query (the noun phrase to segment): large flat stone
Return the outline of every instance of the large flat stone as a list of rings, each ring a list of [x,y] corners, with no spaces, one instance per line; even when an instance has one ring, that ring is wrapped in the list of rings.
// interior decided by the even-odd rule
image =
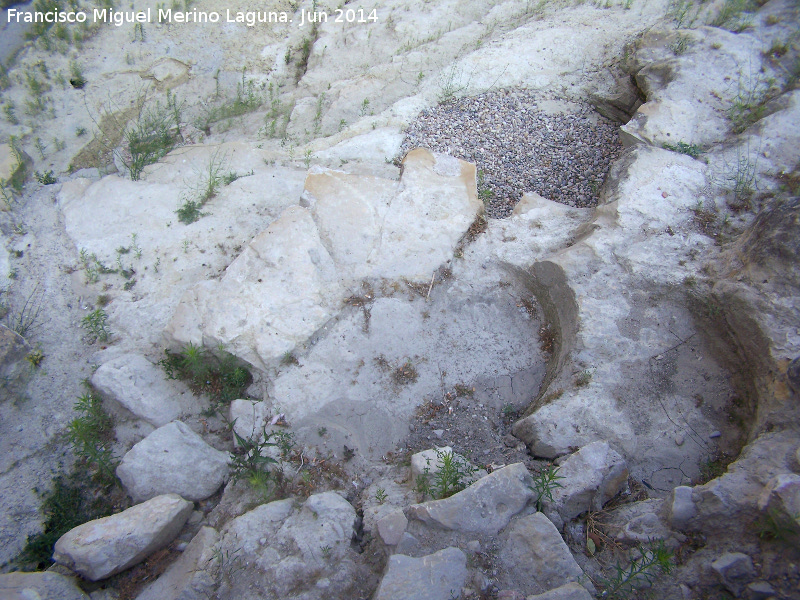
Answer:
[[[467,580],[466,556],[459,548],[448,547],[433,554],[418,558],[397,554],[390,556],[386,573],[375,596],[375,600],[449,600],[455,596],[457,597]]]
[[[215,529],[208,527],[202,527],[185,549],[181,555],[157,580],[150,584],[137,596],[136,600],[205,600],[212,591],[215,584],[215,570],[219,568],[217,550],[220,538],[219,534]]]
[[[178,344],[225,345],[227,350],[261,369],[277,363],[284,353],[303,343],[338,311],[350,287],[366,277],[428,281],[435,270],[451,257],[454,248],[482,208],[476,190],[474,165],[418,148],[405,157],[401,182],[325,169],[315,169],[307,177],[302,205],[289,208],[263,232],[255,237],[219,280],[203,281],[186,292],[165,331],[167,338]]]
[[[203,500],[216,492],[228,477],[229,454],[214,449],[182,422],[174,421],[154,431],[138,443],[125,455],[117,468],[117,475],[134,501],[140,502],[162,494],[174,493],[193,501]]]
[[[0,575],[0,597],[4,600],[90,600],[88,596],[78,587],[76,579],[54,572],[39,572],[33,573],[15,572]]]
[[[514,515],[521,511],[532,497],[533,493],[530,488],[534,481],[522,462],[498,470],[482,478],[466,489],[448,498],[410,506],[406,512],[409,519],[415,519],[437,526],[457,531],[490,534],[494,534],[503,529]]]
[[[156,427],[161,427],[179,418],[189,402],[181,402],[178,397],[180,393],[172,383],[166,379],[164,372],[139,354],[124,354],[100,366],[92,377],[92,384],[101,392],[117,402],[136,416],[147,421]]]
[[[501,551],[500,557],[505,569],[510,573],[518,588],[527,594],[540,593],[583,579],[583,572],[576,562],[555,526],[542,512],[516,519],[509,529],[508,538]]]
[[[598,441],[585,446],[565,460],[560,467],[557,475],[563,478],[557,481],[561,485],[552,490],[553,501],[545,500],[546,508],[556,510],[564,521],[568,521],[589,510],[599,511],[605,503],[618,493],[629,477],[625,460],[604,441]]]
[[[114,515],[85,523],[64,534],[55,544],[53,561],[62,564],[93,581],[107,578],[136,564],[174,539],[192,512],[193,505],[176,494],[168,494],[159,496]]]

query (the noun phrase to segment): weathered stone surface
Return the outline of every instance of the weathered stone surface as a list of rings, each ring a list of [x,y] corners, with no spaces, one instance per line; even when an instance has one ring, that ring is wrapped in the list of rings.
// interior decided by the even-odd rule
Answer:
[[[751,559],[748,555],[741,553],[726,553],[716,560],[712,562],[712,567],[722,583],[734,596],[739,597],[745,585],[751,581],[755,573],[754,567]]]
[[[567,397],[562,396],[558,401],[546,405],[531,415],[516,422],[512,429],[513,435],[525,442],[534,456],[552,459],[569,453],[578,447],[603,439],[607,433],[624,444],[626,450],[635,449],[636,439],[630,419],[617,405],[613,399],[603,396],[594,396],[590,402],[592,409],[590,417],[586,411],[586,394]],[[563,419],[575,424],[571,427],[558,427],[558,423]]]
[[[178,399],[180,393],[172,383],[166,379],[163,371],[139,354],[124,354],[100,366],[92,377],[92,384],[101,392],[117,402],[136,416],[147,421],[156,427],[161,427],[179,418],[189,402],[182,402]],[[194,398],[189,393],[188,398]]]
[[[647,100],[622,130],[626,135],[653,145],[681,141],[702,146],[721,141],[731,130],[727,111],[739,87],[730,85],[731,73],[741,73],[739,65],[750,65],[753,73],[759,69],[763,57],[755,44],[743,44],[738,35],[720,28],[701,27],[696,30],[684,30],[672,32],[654,31],[645,36],[635,55],[636,84],[645,92]],[[688,49],[679,56],[672,50],[679,36],[683,36]],[[709,44],[716,44],[713,60],[699,59],[696,53],[706,52]],[[757,85],[754,81],[738,85]],[[744,79],[747,75],[739,74]]]
[[[747,585],[746,592],[748,600],[766,600],[773,597],[777,597],[775,590],[767,581],[756,581]]]
[[[205,499],[217,491],[227,478],[230,454],[214,449],[182,422],[175,421],[156,430],[134,446],[123,458],[117,469],[117,475],[134,501],[140,502],[161,494],[174,493],[193,501]]]
[[[32,349],[26,340],[15,332],[0,324],[0,381],[5,382],[12,382],[26,371],[25,370],[30,366],[24,359]]]
[[[584,587],[576,583],[570,583],[548,591],[544,593],[527,597],[527,600],[589,600],[593,597]]]
[[[482,478],[466,489],[448,498],[410,506],[406,511],[407,517],[456,531],[494,534],[504,528],[512,517],[523,509],[533,495],[530,487],[534,481],[522,462],[498,470]]]
[[[666,500],[665,504],[669,521],[673,528],[680,530],[686,529],[696,515],[697,511],[693,499],[692,488],[685,486],[678,486],[673,491],[670,497]]]
[[[448,547],[433,554],[418,558],[413,558],[396,553],[390,557],[387,571],[375,596],[375,600],[448,600],[459,594],[467,579],[466,556],[459,548]]]
[[[355,582],[355,567],[349,555],[349,548],[356,516],[355,510],[344,498],[333,492],[323,492],[309,497],[302,505],[295,507],[295,501],[288,499],[262,505],[228,523],[222,531],[221,552],[232,556],[234,552],[246,558],[248,567],[235,577],[223,580],[219,593],[220,597],[247,600],[269,596],[284,598],[319,598],[346,597]]]
[[[318,169],[307,176],[303,205],[287,209],[267,230],[258,235],[229,267],[220,281],[204,281],[187,291],[165,333],[174,342],[213,345],[223,343],[230,352],[263,369],[304,341],[337,312],[349,286],[365,277],[406,278],[410,280],[426,280],[444,262],[483,206],[477,198],[474,166],[448,156],[436,155],[421,149],[407,154],[401,182]]]
[[[149,585],[137,596],[136,600],[205,600],[211,592],[215,583],[214,570],[219,568],[219,559],[215,554],[220,538],[219,533],[215,529],[208,527],[202,527],[185,549],[180,557],[154,582]]]
[[[662,520],[661,516],[663,501],[659,499],[652,499],[629,504],[624,504],[615,508],[607,513],[608,534],[620,541],[634,544],[645,544],[659,540],[665,540],[671,537],[672,533]]]
[[[604,441],[598,441],[585,446],[565,460],[560,466],[558,474],[562,479],[558,480],[562,487],[556,487],[552,492],[553,501],[545,500],[546,508],[556,510],[564,521],[571,520],[580,514],[589,510],[599,511],[605,503],[618,493],[627,480],[628,470],[624,459]]]
[[[0,597],[4,600],[88,600],[88,596],[79,588],[75,579],[55,572],[39,572],[33,573],[15,572],[13,573],[0,574]]]
[[[732,519],[753,520],[760,518],[759,501],[773,479],[786,474],[792,470],[792,455],[796,446],[796,436],[790,431],[765,433],[746,446],[735,463],[731,464],[722,476],[703,485],[692,488],[680,487],[665,501],[666,519],[674,527],[685,530],[712,531],[724,528]]]
[[[800,527],[800,475],[792,473],[779,475],[770,480],[758,500],[758,506],[759,510],[777,514],[793,519]]]
[[[408,521],[402,510],[396,510],[379,519],[376,525],[380,536],[383,542],[388,545],[397,545],[401,540],[405,531]]]
[[[170,542],[178,533],[192,512],[193,504],[175,494],[165,494],[134,506],[120,513],[83,524],[64,534],[55,544],[53,560],[66,566],[92,581],[103,579],[127,569]]]
[[[537,513],[516,519],[509,528],[508,537],[499,556],[517,588],[527,594],[541,593],[566,584],[579,581],[583,576],[583,572],[576,562],[555,526],[543,513]]]

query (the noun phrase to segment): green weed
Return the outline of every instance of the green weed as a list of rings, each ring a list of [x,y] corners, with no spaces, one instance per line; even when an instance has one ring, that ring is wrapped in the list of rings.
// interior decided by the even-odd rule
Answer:
[[[215,106],[206,107],[202,115],[194,124],[208,135],[210,135],[211,125],[222,120],[238,117],[256,110],[264,103],[264,97],[257,91],[255,81],[246,79],[246,73],[243,68],[241,82],[237,83],[236,93],[233,98]]]
[[[169,379],[179,379],[187,382],[194,392],[207,394],[216,405],[229,403],[234,399],[246,397],[245,391],[252,381],[252,376],[247,368],[241,365],[237,359],[220,347],[215,353],[190,343],[179,352],[165,351],[165,356],[159,362]]]
[[[477,469],[464,459],[450,451],[436,449],[438,470],[430,475],[430,458],[424,472],[417,477],[417,491],[422,495],[423,499],[428,496],[438,500],[449,497],[466,488]]]
[[[736,32],[740,32],[752,25],[752,14],[758,7],[756,3],[752,0],[726,0],[716,15],[709,24],[713,26],[727,29]]]
[[[54,170],[50,170],[44,173],[41,173],[38,171],[35,172],[35,177],[38,182],[43,185],[49,185],[57,183],[57,179],[54,175]]]
[[[89,339],[93,342],[107,342],[111,334],[107,327],[107,321],[108,315],[102,308],[98,308],[85,316],[82,320],[82,327],[87,331]]]
[[[117,462],[111,449],[111,444],[113,440],[113,421],[103,408],[101,398],[91,390],[78,398],[73,409],[81,415],[69,422],[67,437],[74,451],[85,466],[93,475],[95,480],[105,485],[114,485],[116,481],[115,471]]]
[[[278,463],[277,460],[265,454],[269,447],[278,447],[278,442],[273,440],[274,432],[268,431],[265,425],[262,434],[248,438],[244,438],[237,433],[233,431],[237,446],[236,451],[231,454],[231,476],[234,481],[245,480],[257,491],[267,498],[269,497],[269,485],[272,478],[269,466]]]
[[[663,542],[654,545],[636,547],[639,555],[632,560],[628,566],[624,567],[618,563],[615,568],[615,572],[613,576],[603,582],[604,590],[601,597],[607,600],[616,600],[637,597],[638,588],[644,585],[651,585],[657,576],[661,574],[669,574],[673,569],[672,552],[666,548]]]
[[[43,532],[27,536],[26,545],[13,562],[24,570],[44,570],[52,564],[53,547],[58,539],[65,533],[86,522],[113,514],[114,504],[109,495],[87,483],[86,473],[77,468],[69,475],[59,475],[53,479],[53,486],[51,490],[41,495],[42,499],[41,511],[44,517]]]
[[[155,105],[148,105],[141,99],[138,117],[133,125],[125,129],[123,135],[127,152],[121,159],[127,169],[132,180],[138,180],[145,167],[156,162],[162,158],[176,146],[180,137],[180,118],[182,106],[178,101],[176,96],[168,93],[166,105],[162,106],[158,101]]]
[[[701,147],[695,144],[687,144],[684,142],[680,141],[675,144],[664,143],[662,148],[675,152],[688,155],[689,156],[696,159],[704,152]]]
[[[21,307],[17,310],[9,310],[6,314],[6,326],[13,331],[25,338],[31,336],[42,324],[41,314],[43,309],[43,294],[39,289],[38,283],[36,284],[31,292],[25,299]]]
[[[225,173],[227,166],[227,155],[219,156],[219,152],[214,152],[205,171],[198,174],[198,180],[193,189],[183,196],[183,203],[176,211],[180,222],[187,224],[195,222],[207,213],[201,211],[205,204],[216,196],[221,187],[230,183],[239,177],[234,173]]]
[[[554,501],[552,494],[555,489],[564,487],[559,481],[565,478],[557,474],[560,468],[549,464],[546,468],[541,471],[534,480],[534,484],[530,488],[536,495],[535,504],[537,511],[542,511],[544,500]]]

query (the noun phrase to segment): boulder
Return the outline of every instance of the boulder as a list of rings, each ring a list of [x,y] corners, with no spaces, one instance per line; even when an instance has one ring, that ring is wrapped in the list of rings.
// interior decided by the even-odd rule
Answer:
[[[604,521],[604,527],[608,534],[618,541],[631,543],[632,545],[649,543],[670,538],[673,534],[662,520],[661,513],[664,502],[660,499],[653,499],[621,505],[607,512]]]
[[[379,536],[385,544],[395,546],[401,541],[405,532],[408,522],[406,517],[402,510],[395,510],[378,520],[376,524]]]
[[[620,408],[614,398],[590,390],[581,394],[571,395],[565,394],[553,402],[544,406],[532,414],[516,422],[512,428],[513,435],[527,444],[533,456],[553,459],[571,453],[576,448],[604,439],[612,439],[618,441],[627,451],[635,449],[636,445],[634,430],[629,418]],[[586,405],[591,405],[591,412],[587,412]],[[561,422],[570,424],[560,427]]]
[[[512,576],[517,588],[528,594],[541,593],[582,579],[584,575],[555,526],[543,513],[537,513],[516,519],[509,528],[507,537],[499,556],[506,570]]]
[[[800,475],[790,473],[776,476],[770,480],[758,500],[758,509],[774,515],[778,515],[782,518],[792,519],[800,527]]]
[[[55,544],[53,559],[92,581],[103,579],[125,570],[139,562],[174,539],[191,514],[193,505],[176,494],[165,494],[134,506],[118,514],[85,523],[64,534]]]
[[[585,588],[577,583],[570,583],[565,585],[548,591],[544,593],[527,597],[527,600],[591,600],[592,596]]]
[[[161,427],[179,418],[184,408],[172,383],[167,380],[162,370],[154,365],[141,355],[135,354],[123,354],[100,366],[92,377],[92,385],[105,395],[114,400],[136,416],[147,421],[155,427]]]
[[[375,596],[375,600],[448,600],[459,595],[467,580],[466,555],[458,548],[449,547],[418,559],[396,553],[390,557],[386,573]]]
[[[203,500],[216,492],[228,477],[229,454],[214,449],[184,423],[175,421],[154,431],[127,452],[115,472],[135,502],[140,502],[161,494],[174,493],[193,501]]]
[[[544,504],[548,509],[556,510],[563,520],[568,521],[589,510],[600,511],[603,505],[618,493],[628,479],[628,470],[624,459],[604,441],[598,441],[585,446],[564,461],[558,471],[558,476],[563,478],[557,481],[562,485],[552,490],[553,501],[545,499]]]
[[[290,498],[262,505],[229,522],[223,529],[219,552],[232,558],[230,568],[235,569],[237,564],[247,564],[247,569],[238,569],[235,577],[223,578],[219,593],[220,597],[239,598],[252,598],[250,590],[257,589],[262,597],[295,598],[352,597],[352,586],[357,585],[356,568],[350,556],[350,542],[356,517],[355,509],[341,496],[333,491],[313,495],[300,505]]]
[[[721,582],[735,597],[739,597],[745,585],[751,582],[755,574],[755,571],[752,560],[748,555],[741,553],[726,553],[710,564]]]
[[[4,600],[90,600],[88,596],[78,587],[76,579],[54,572],[45,571],[32,573],[17,572],[0,574],[0,597]]]
[[[448,498],[410,506],[406,511],[408,518],[452,530],[492,535],[503,529],[508,523],[510,519],[524,508],[533,495],[531,488],[534,481],[523,463],[516,463],[500,469],[482,478],[466,489]]]
[[[208,527],[202,527],[194,537],[177,560],[155,581],[143,589],[135,600],[205,600],[212,591],[215,583],[215,571],[219,566],[219,560],[216,554],[220,538],[219,534],[215,529]]]

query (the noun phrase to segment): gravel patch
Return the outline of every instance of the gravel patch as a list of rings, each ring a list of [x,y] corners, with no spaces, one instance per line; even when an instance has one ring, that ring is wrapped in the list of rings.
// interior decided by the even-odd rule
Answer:
[[[622,149],[618,133],[618,125],[596,113],[590,106],[569,102],[570,111],[554,114],[539,107],[544,100],[526,89],[494,92],[453,100],[422,113],[408,128],[401,149],[401,155],[418,146],[455,156],[478,165],[478,194],[485,201],[488,216],[496,218],[508,217],[524,192],[533,191],[551,200],[576,207],[597,206],[599,191],[611,165],[615,161]]]

